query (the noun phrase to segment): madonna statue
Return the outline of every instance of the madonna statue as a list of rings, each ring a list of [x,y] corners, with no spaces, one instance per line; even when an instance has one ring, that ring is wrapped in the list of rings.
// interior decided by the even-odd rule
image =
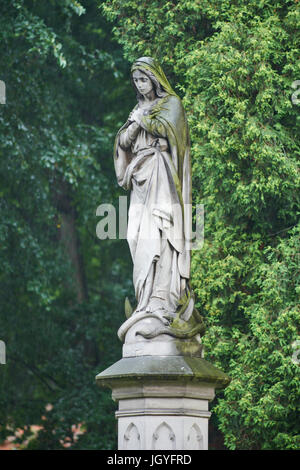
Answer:
[[[189,321],[192,315],[199,315],[194,307],[194,298],[189,285],[190,271],[191,201],[191,172],[189,135],[186,117],[181,101],[170,85],[160,65],[151,57],[141,57],[132,65],[132,80],[137,96],[137,104],[130,114],[126,122],[118,132],[115,140],[114,161],[116,174],[119,185],[130,192],[130,204],[128,216],[128,228],[127,237],[133,262],[133,280],[137,304],[131,316],[150,315],[166,319],[171,323],[179,315],[182,321]]]

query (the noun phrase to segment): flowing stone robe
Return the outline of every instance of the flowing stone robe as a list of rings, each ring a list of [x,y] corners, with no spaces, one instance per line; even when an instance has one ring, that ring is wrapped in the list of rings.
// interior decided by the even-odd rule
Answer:
[[[117,134],[115,145],[115,169],[119,184],[125,189],[131,189],[127,237],[133,262],[133,280],[137,302],[136,312],[144,311],[149,312],[162,311],[174,316],[181,298],[187,299],[184,310],[193,311],[193,298],[189,295],[190,259],[189,245],[191,230],[191,176],[188,126],[180,98],[174,93],[161,69],[148,63],[145,57],[145,61],[135,65],[143,72],[143,67],[153,73],[166,91],[165,96],[156,100],[149,110],[145,110],[140,122],[133,122],[130,117]]]

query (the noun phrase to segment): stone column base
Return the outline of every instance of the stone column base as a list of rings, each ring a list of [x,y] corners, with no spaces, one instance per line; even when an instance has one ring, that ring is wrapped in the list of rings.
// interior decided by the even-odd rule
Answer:
[[[112,388],[112,398],[119,403],[119,408],[116,414],[118,421],[118,450],[204,450],[208,448],[208,437],[209,401],[214,398],[215,388],[223,388],[230,382],[228,377],[204,359],[180,356],[141,356],[124,358],[100,374],[96,378],[98,385]]]

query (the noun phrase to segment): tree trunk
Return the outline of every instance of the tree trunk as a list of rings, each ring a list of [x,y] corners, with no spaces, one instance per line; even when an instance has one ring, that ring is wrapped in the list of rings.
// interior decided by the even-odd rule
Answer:
[[[55,195],[56,205],[60,214],[60,239],[64,246],[72,265],[77,296],[78,303],[82,303],[83,301],[87,300],[88,296],[86,280],[83,260],[80,248],[80,242],[76,228],[76,211],[72,204],[70,193],[70,190],[65,182],[61,182],[59,189]]]

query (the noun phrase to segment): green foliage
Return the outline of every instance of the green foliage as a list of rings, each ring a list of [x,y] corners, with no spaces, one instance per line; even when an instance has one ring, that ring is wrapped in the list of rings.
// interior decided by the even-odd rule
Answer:
[[[299,248],[298,210],[299,206],[299,105],[291,104],[292,83],[300,78],[299,47],[300,10],[296,1],[256,0],[250,1],[201,0],[172,2],[129,0],[109,0],[102,5],[104,12],[114,24],[115,35],[130,62],[140,56],[150,55],[160,60],[169,77],[182,97],[189,121],[192,141],[193,193],[194,203],[205,204],[205,242],[203,250],[193,253],[192,268],[192,281],[198,300],[197,306],[206,319],[207,331],[204,337],[206,357],[233,377],[230,386],[220,396],[214,409],[227,449],[299,449],[299,430],[296,419],[296,405],[299,398],[299,367],[292,362],[293,344],[299,331],[299,286],[296,282],[300,263],[296,253]]]
[[[103,202],[114,202],[119,192],[114,176],[111,155],[114,131],[125,118],[134,94],[128,94],[129,83],[126,64],[119,49],[110,39],[110,29],[94,2],[90,0],[79,2],[72,0],[46,2],[15,0],[1,3],[0,34],[1,38],[0,77],[6,84],[6,105],[0,105],[0,167],[1,217],[0,240],[1,272],[0,276],[1,292],[0,338],[6,342],[8,364],[0,366],[0,441],[20,428],[26,430],[21,440],[29,438],[31,425],[43,425],[43,430],[30,443],[30,448],[57,449],[67,442],[74,448],[110,449],[116,446],[116,430],[110,391],[97,390],[94,376],[120,357],[121,346],[115,332],[122,321],[123,298],[130,293],[129,254],[124,256],[124,241],[101,241],[96,238],[95,228],[98,221],[95,215],[97,206]],[[72,428],[80,424],[86,432],[74,442]]]

